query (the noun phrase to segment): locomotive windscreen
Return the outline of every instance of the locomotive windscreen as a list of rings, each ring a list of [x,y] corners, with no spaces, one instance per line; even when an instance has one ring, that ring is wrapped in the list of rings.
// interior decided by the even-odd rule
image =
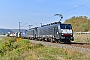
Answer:
[[[60,25],[61,29],[72,29],[72,28],[71,24],[62,24]]]

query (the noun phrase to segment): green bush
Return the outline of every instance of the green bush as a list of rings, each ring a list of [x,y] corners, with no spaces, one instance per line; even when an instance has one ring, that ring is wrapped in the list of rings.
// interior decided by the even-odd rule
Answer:
[[[42,60],[49,60],[47,59],[52,60],[59,60],[60,57],[68,60],[84,60],[81,58],[85,56],[85,54],[81,54],[80,52],[68,50],[66,49],[57,48],[53,47],[46,47],[41,44],[32,44],[29,40],[23,39],[17,42],[14,41],[14,38],[8,38],[10,37],[3,39],[5,40],[0,41],[0,60],[31,60],[29,59],[34,60],[39,60],[37,59]],[[89,60],[88,57],[86,58]]]

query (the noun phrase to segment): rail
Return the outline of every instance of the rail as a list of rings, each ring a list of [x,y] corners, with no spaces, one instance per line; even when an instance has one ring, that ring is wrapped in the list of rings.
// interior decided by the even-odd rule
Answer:
[[[90,32],[74,32],[74,34],[90,34]]]

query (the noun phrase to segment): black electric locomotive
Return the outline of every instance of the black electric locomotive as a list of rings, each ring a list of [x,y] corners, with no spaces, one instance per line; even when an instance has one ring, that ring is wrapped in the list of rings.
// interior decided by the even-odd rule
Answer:
[[[63,24],[60,22],[56,22],[49,24],[41,26],[42,27],[37,27],[33,28],[28,31],[26,31],[26,37],[31,38],[29,39],[34,39],[47,41],[56,42],[69,42],[74,40],[72,27],[71,24]]]

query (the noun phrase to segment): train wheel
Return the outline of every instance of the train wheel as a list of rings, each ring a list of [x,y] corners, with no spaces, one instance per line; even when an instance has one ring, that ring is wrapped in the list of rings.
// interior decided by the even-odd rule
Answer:
[[[65,42],[61,39],[57,40],[60,42],[58,43],[63,43]]]
[[[56,39],[54,39],[55,43],[58,43],[58,40]]]
[[[53,39],[51,39],[51,43],[53,43]]]
[[[46,41],[49,42],[50,39],[48,37]]]
[[[58,40],[58,43],[61,43],[61,40]]]

